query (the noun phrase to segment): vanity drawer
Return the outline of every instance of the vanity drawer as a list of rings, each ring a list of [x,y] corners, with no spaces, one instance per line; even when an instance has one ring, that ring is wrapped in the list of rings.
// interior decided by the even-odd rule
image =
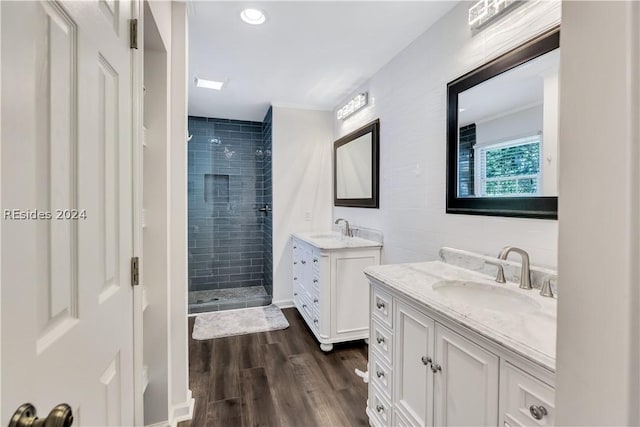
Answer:
[[[379,389],[372,383],[369,388],[369,407],[370,417],[369,422],[371,426],[392,427],[392,413],[393,409],[389,401]]]
[[[371,352],[369,363],[369,371],[370,381],[382,391],[388,399],[391,399],[392,393],[392,370],[388,365],[378,354],[377,352]]]
[[[392,363],[393,345],[393,337],[391,332],[384,326],[376,320],[374,319],[372,323],[372,329],[370,332],[370,340],[369,344],[371,349],[378,354],[381,358],[383,360],[390,364]]]
[[[509,363],[504,361],[501,368],[501,379],[500,406],[504,416],[504,424],[512,427],[521,426],[555,426],[555,392],[553,388]]]
[[[315,274],[319,274],[320,270],[320,256],[319,254],[314,252],[311,256],[311,263],[313,270]]]
[[[372,299],[371,310],[374,317],[378,319],[389,328],[393,327],[392,321],[393,317],[392,312],[392,296],[376,287],[372,287]]]

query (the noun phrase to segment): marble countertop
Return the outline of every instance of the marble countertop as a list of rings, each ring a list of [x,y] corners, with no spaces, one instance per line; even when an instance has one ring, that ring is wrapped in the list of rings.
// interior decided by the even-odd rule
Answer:
[[[517,283],[498,284],[489,276],[439,261],[419,263],[371,266],[365,269],[365,273],[368,277],[384,284],[404,295],[426,305],[434,311],[465,327],[545,368],[555,372],[557,307],[557,299],[542,297],[537,290],[524,290],[519,288]],[[469,281],[478,282],[488,286],[511,290],[523,298],[529,298],[539,305],[539,309],[518,311],[515,307],[513,311],[492,310],[445,296],[433,289],[433,285],[444,280]]]
[[[340,233],[332,231],[327,231],[321,232],[316,231],[312,232],[306,232],[294,233],[293,237],[297,238],[306,242],[319,249],[329,250],[358,248],[377,247],[382,247],[382,243],[357,237],[352,237],[346,238],[342,237]]]

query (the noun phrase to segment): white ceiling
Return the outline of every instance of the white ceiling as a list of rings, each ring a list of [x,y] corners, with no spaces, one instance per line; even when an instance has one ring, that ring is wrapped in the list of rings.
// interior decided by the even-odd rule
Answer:
[[[189,115],[262,121],[270,104],[302,108],[331,110],[454,6],[455,1],[372,1],[348,1],[224,2],[192,1],[190,6]],[[247,7],[259,8],[265,12],[267,20],[263,25],[253,26],[240,21],[240,12]],[[195,87],[194,76],[211,80],[228,81],[221,92]]]

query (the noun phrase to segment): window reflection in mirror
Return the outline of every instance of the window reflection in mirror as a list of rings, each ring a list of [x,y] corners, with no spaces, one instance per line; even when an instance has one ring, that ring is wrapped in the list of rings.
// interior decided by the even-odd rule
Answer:
[[[472,87],[458,94],[458,168],[457,195],[461,198],[488,197],[536,197],[557,195],[558,85],[558,73],[560,49],[556,49]]]

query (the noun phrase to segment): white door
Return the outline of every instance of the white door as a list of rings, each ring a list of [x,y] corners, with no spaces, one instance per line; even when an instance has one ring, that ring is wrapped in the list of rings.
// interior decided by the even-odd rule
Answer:
[[[1,148],[2,258],[1,333],[2,425],[6,425],[16,407],[28,401],[36,406],[39,416],[46,416],[57,403],[69,403],[74,411],[75,425],[116,426],[133,424],[133,374],[132,291],[129,272],[132,253],[131,60],[128,38],[131,4],[125,1],[105,0],[90,2],[1,2]],[[22,215],[34,215],[51,213],[52,218],[18,218]]]
[[[495,426],[498,422],[498,403],[499,361],[498,357],[437,323],[435,331],[435,354],[434,361],[440,368],[434,375],[434,425],[441,426]]]
[[[436,324],[433,320],[406,304],[398,302],[396,308],[396,315],[395,324],[397,328],[394,343],[394,359],[395,397],[396,407],[408,420],[413,426],[431,426],[433,418],[433,374],[430,368],[430,361],[433,357],[434,328]]]

